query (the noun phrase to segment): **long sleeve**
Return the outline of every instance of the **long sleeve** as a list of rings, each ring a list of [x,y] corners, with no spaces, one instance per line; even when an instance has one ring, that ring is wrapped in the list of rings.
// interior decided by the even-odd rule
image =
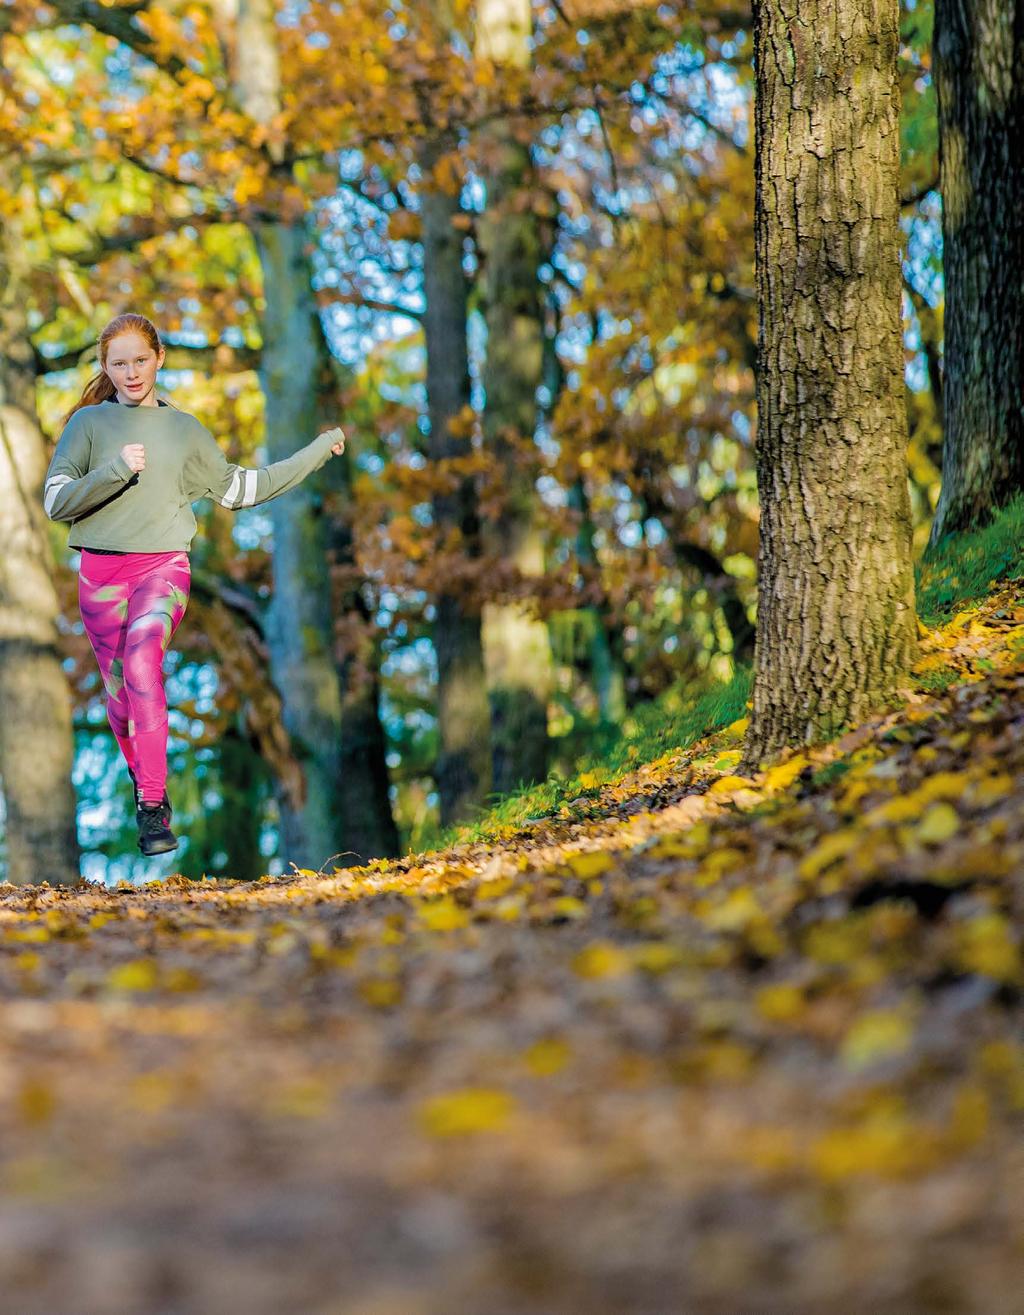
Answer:
[[[122,489],[134,474],[120,455],[90,471],[91,438],[76,413],[64,428],[54,452],[44,481],[43,504],[46,515],[54,521],[71,521],[97,508]]]
[[[197,437],[186,477],[187,496],[192,499],[209,496],[227,508],[238,509],[264,503],[295,487],[312,472],[322,467],[330,458],[332,444],[340,440],[342,433],[337,429],[326,431],[289,457],[270,465],[258,468],[248,468],[228,461],[213,436],[204,428]]]

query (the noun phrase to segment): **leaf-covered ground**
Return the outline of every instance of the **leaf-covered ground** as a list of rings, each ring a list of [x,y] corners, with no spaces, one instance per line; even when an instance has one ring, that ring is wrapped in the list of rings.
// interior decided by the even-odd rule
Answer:
[[[905,706],[814,752],[793,754],[752,780],[737,775],[742,724],[610,782],[593,772],[585,797],[504,838],[324,877],[304,872],[251,885],[172,882],[140,890],[0,890],[0,1308],[23,1315],[280,1315],[494,1315],[857,1312],[1020,1312],[1024,1253],[1024,1052],[1021,1003],[1024,897],[1024,582],[1016,582],[928,634]]]

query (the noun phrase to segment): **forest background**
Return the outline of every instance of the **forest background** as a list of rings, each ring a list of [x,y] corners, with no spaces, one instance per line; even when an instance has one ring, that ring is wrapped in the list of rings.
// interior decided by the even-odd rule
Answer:
[[[528,816],[533,782],[578,792],[611,753],[719,707],[737,718],[751,691],[759,520],[754,445],[757,334],[751,13],[736,4],[509,3],[111,4],[61,0],[3,10],[3,397],[23,466],[42,473],[66,412],[95,368],[94,344],[104,322],[125,309],[150,315],[168,346],[162,391],[211,427],[232,459],[255,465],[287,454],[333,422],[350,436],[345,458],[282,500],[237,514],[203,503],[193,550],[194,594],[168,664],[172,796],[186,841],[165,871],[247,878],[332,859],[341,865],[433,846],[500,798],[519,798]],[[74,567],[63,526],[45,525],[48,542],[18,559],[40,633],[57,628],[57,659],[34,658],[29,735],[6,737],[27,760],[58,762],[71,725],[83,874],[133,878],[131,796],[103,710],[98,674],[77,614]],[[903,349],[914,547],[925,548],[941,484],[943,288],[931,4],[907,0],[900,21]],[[0,489],[11,544],[27,525],[12,482]],[[24,686],[0,681],[0,718],[25,708]]]

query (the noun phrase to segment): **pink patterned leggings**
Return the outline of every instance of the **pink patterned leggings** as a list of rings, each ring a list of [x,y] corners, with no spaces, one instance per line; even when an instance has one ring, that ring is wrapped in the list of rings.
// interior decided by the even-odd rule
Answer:
[[[161,801],[166,785],[168,724],[162,665],[171,638],[186,610],[190,588],[190,564],[187,552],[99,554],[83,548],[79,573],[79,601],[82,618],[98,663],[106,694],[108,720],[145,801]]]

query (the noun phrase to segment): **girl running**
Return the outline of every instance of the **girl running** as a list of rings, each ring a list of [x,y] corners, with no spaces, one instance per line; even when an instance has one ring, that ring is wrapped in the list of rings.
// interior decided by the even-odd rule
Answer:
[[[261,504],[287,491],[344,450],[345,436],[340,428],[329,429],[285,460],[254,470],[227,461],[210,431],[196,418],[157,396],[155,379],[166,355],[154,325],[144,315],[122,314],[106,325],[99,339],[99,370],[68,415],[44,481],[44,509],[50,520],[70,522],[69,546],[80,549],[79,600],[83,623],[96,656],[106,694],[108,719],[127,763],[134,787],[140,851],[149,856],[176,849],[178,840],[171,829],[172,809],[166,790],[168,725],[162,663],[171,639],[185,612],[190,590],[189,549],[197,527],[191,503],[207,496],[232,509]]]

